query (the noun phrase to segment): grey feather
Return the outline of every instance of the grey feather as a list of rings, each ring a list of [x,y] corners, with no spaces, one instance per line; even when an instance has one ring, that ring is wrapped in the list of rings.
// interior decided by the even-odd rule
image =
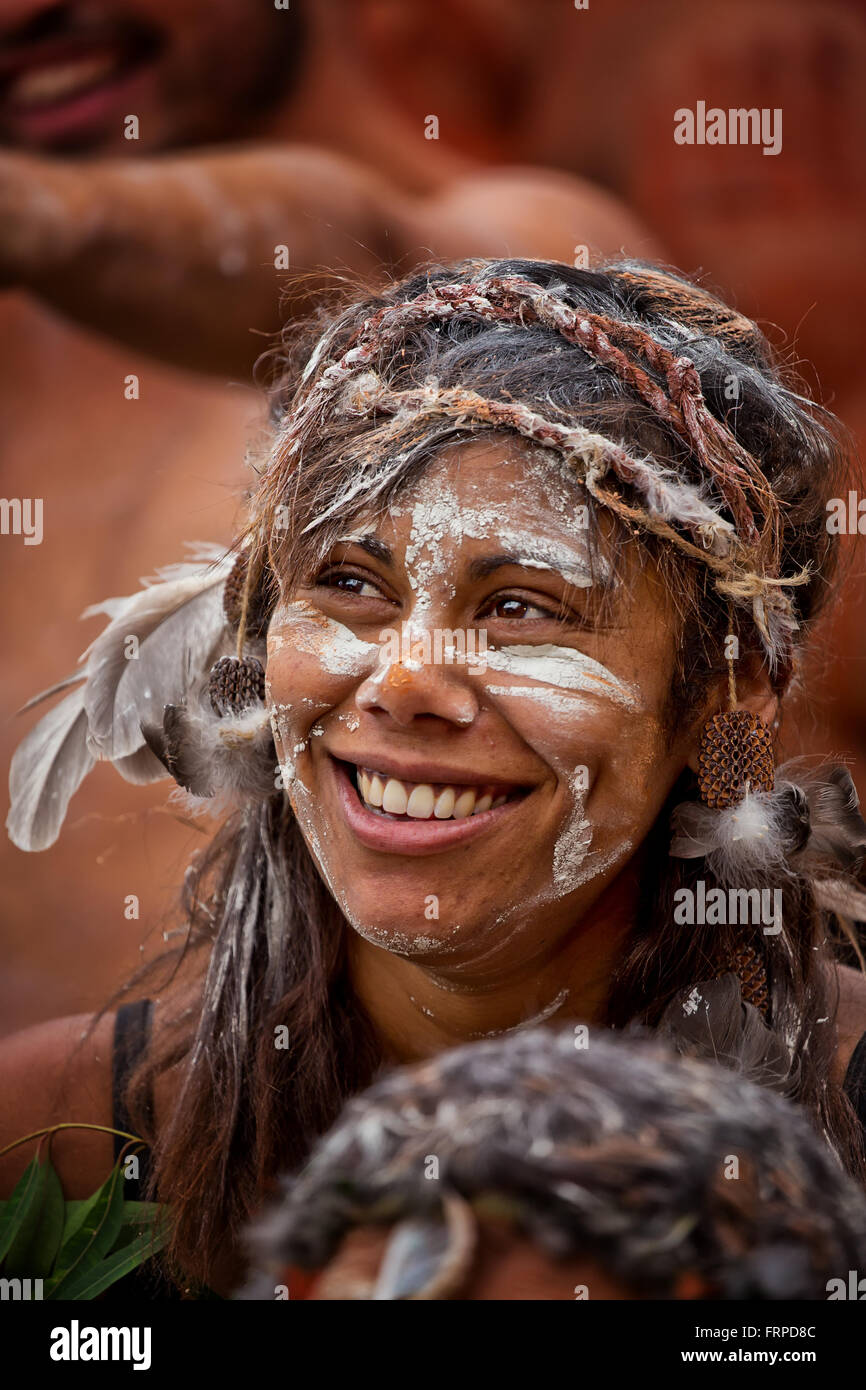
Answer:
[[[257,704],[238,716],[217,716],[202,699],[186,705],[166,705],[161,725],[144,723],[142,730],[148,749],[183,788],[199,798],[224,797],[245,801],[264,799],[274,794],[279,770],[269,717],[263,704]]]
[[[89,608],[84,616],[105,613],[111,621],[82,654],[78,670],[29,701],[25,709],[75,684],[80,687],[48,713],[26,737],[14,757],[10,774],[11,808],[7,822],[10,836],[21,849],[44,849],[57,838],[70,798],[97,759],[111,760],[125,780],[141,785],[164,777],[166,769],[157,752],[149,747],[141,727],[142,721],[161,725],[166,704],[183,704],[192,688],[200,688],[215,658],[229,649],[231,638],[223,610],[223,587],[234,558],[215,546],[191,546],[192,559],[165,568],[131,596],[110,598]],[[127,655],[131,635],[138,640],[138,658]]]
[[[83,706],[84,690],[78,689],[57,704],[27,735],[12,757],[9,782],[11,805],[6,824],[10,839],[19,848],[26,851],[37,851],[49,847],[57,838],[71,797],[95,762],[87,744],[87,719]]]
[[[442,1220],[418,1218],[402,1221],[390,1236],[371,1297],[375,1301],[407,1300],[432,1283],[441,1264],[448,1252],[450,1242],[448,1228]]]
[[[682,1055],[712,1059],[722,1063],[753,1081],[784,1093],[796,1086],[796,1070],[781,1038],[767,1027],[757,1009],[742,1000],[739,979],[731,972],[718,979],[700,982],[678,993],[666,1009],[659,1024],[658,1032],[669,1039]],[[688,1008],[689,1001],[694,1001],[698,1007]]]
[[[866,854],[866,823],[860,813],[859,797],[850,774],[844,766],[836,766],[824,777],[802,775],[802,781],[810,812],[810,832],[803,854],[808,858],[827,857],[849,870]]]
[[[32,708],[73,685],[78,684],[84,681],[86,674],[83,670],[74,672],[44,690],[29,698],[15,713],[20,714],[27,712]]]
[[[91,742],[97,756],[113,760],[126,757],[143,747],[141,723],[159,720],[166,705],[181,700],[192,680],[208,669],[230,640],[222,604],[222,588],[228,571],[225,565],[150,587],[130,599],[123,610],[88,649],[85,705]],[[133,635],[138,641],[138,658],[130,659],[127,654],[128,641]]]

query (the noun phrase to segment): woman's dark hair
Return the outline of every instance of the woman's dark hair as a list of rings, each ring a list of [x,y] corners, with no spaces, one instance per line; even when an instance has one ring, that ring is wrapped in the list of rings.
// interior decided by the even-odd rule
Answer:
[[[657,267],[629,261],[584,271],[545,261],[474,261],[427,270],[285,333],[282,349],[269,357],[275,436],[253,499],[251,580],[266,610],[290,576],[305,575],[350,518],[366,507],[386,509],[444,447],[476,437],[472,423],[430,414],[395,423],[351,410],[341,395],[308,417],[300,451],[286,431],[331,363],[337,362],[381,310],[417,299],[433,287],[477,284],[480,278],[517,277],[547,289],[559,302],[622,324],[629,347],[627,370],[615,370],[540,321],[487,322],[471,306],[382,337],[364,361],[389,387],[465,388],[492,400],[523,403],[549,419],[596,430],[632,452],[668,464],[693,484],[708,484],[699,456],[637,387],[637,370],[663,391],[669,388],[659,362],[666,355],[688,355],[710,412],[758,462],[779,509],[778,578],[809,577],[788,591],[802,638],[830,589],[835,555],[825,522],[827,499],[838,493],[848,460],[836,422],[789,384],[760,330],[705,290]],[[178,1103],[155,1140],[155,1192],[174,1207],[173,1255],[181,1267],[206,1276],[221,1247],[248,1216],[274,1173],[297,1166],[349,1097],[370,1081],[381,1062],[372,1030],[352,994],[345,972],[346,921],[317,871],[284,793],[229,819],[188,872],[184,902],[189,935],[182,951],[164,959],[174,973],[170,996],[186,1003],[160,1030],[130,1086],[130,1111],[146,1126],[146,1098],[156,1076],[176,1065],[184,1075]],[[816,1021],[834,1013],[827,916],[817,910],[808,879],[787,877],[783,934],[749,937],[770,978],[770,1020],[792,1058],[791,1091],[854,1172],[861,1169],[859,1129],[841,1089],[831,1078],[834,1034]],[[672,894],[702,870],[667,857],[667,810],[655,825],[640,911],[612,983],[606,1022],[618,1028],[637,1018],[654,1025],[678,990],[724,972],[742,942],[742,926],[676,926]],[[680,638],[666,717],[671,729],[695,718],[703,696],[724,669],[723,647],[732,612],[706,568],[654,534],[635,531],[614,515],[612,562],[638,545],[653,559],[679,616]],[[743,653],[761,653],[761,641],[742,604],[733,614]],[[341,500],[365,464],[371,484]],[[773,678],[780,695],[790,670],[782,663]],[[274,1045],[281,1025],[288,1028],[288,1047]],[[674,796],[688,796],[687,775]]]

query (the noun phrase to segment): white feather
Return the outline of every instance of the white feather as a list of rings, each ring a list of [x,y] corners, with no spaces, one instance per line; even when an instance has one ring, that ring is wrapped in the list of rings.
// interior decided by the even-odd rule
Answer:
[[[27,707],[79,680],[82,684],[41,719],[25,738],[13,758],[10,773],[11,807],[7,821],[10,837],[21,849],[40,850],[55,842],[71,797],[96,760],[109,759],[128,782],[145,783],[166,777],[166,768],[146,745],[141,722],[162,722],[165,705],[184,701],[191,686],[199,685],[215,659],[226,650],[229,634],[222,607],[223,588],[234,558],[210,544],[191,547],[193,559],[163,569],[134,595],[106,599],[86,610],[85,616],[104,612],[110,623],[82,654],[79,670],[29,703]],[[138,658],[130,656],[132,636],[138,640]]]
[[[27,735],[12,757],[9,782],[11,805],[6,824],[10,839],[19,848],[26,851],[44,850],[56,841],[71,797],[93,765],[94,760],[87,746],[87,722],[83,704],[83,689],[78,689],[57,704]]]
[[[697,802],[683,803],[674,810],[672,817],[673,838],[670,849],[671,856],[679,858],[704,857],[714,877],[720,882],[742,884],[743,875],[763,871],[777,871],[785,866],[786,860],[782,819],[771,793],[747,792],[739,803],[728,808],[711,809]]]

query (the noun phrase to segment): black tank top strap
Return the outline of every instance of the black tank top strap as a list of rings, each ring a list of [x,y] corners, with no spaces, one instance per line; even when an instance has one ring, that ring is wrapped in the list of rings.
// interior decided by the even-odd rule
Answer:
[[[859,1039],[850,1058],[844,1080],[843,1087],[850,1102],[857,1114],[866,1135],[866,1032]]]
[[[150,1037],[153,1007],[150,998],[119,1006],[116,1015],[113,1050],[112,1080],[113,1128],[135,1134],[126,1105],[124,1094],[130,1076],[146,1050]],[[124,1196],[126,1200],[142,1200],[149,1174],[149,1151],[145,1148],[137,1152],[139,1177],[124,1179]],[[114,1135],[115,1162],[127,1141],[119,1135]],[[148,1123],[152,1124],[152,1096],[148,1101]]]

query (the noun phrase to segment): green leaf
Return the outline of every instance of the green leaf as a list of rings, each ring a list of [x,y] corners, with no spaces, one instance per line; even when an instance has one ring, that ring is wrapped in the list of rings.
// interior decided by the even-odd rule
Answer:
[[[136,1236],[132,1242],[97,1263],[84,1265],[60,1281],[50,1283],[45,1294],[48,1299],[83,1301],[94,1299],[106,1289],[128,1274],[161,1249],[169,1236],[167,1220],[161,1229],[144,1231]]]
[[[93,1196],[91,1198],[67,1201],[65,1205],[65,1221],[61,1241],[61,1249],[67,1244],[73,1234],[79,1229],[88,1209],[93,1201]]]
[[[0,1259],[5,1258],[4,1269],[6,1273],[27,1275],[28,1271],[23,1260],[35,1232],[39,1219],[46,1178],[46,1170],[38,1152],[27,1167],[13,1192],[4,1215],[6,1227],[0,1240]]]
[[[138,1225],[151,1224],[165,1214],[164,1204],[159,1202],[151,1202],[128,1200],[124,1202],[122,1220],[124,1225]]]
[[[64,1240],[57,1258],[55,1273],[61,1282],[82,1264],[88,1267],[108,1253],[114,1243],[123,1221],[123,1181],[121,1165],[117,1163],[105,1182],[84,1204],[84,1209],[68,1237]]]
[[[62,1188],[58,1175],[50,1160],[46,1158],[44,1185],[39,1219],[33,1236],[24,1258],[26,1262],[26,1273],[32,1277],[48,1278],[51,1274],[64,1230],[65,1206]]]

